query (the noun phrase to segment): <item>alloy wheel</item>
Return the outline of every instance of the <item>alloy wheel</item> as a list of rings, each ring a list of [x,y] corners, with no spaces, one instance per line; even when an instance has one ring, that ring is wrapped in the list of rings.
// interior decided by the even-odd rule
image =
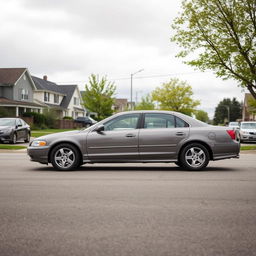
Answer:
[[[54,156],[54,160],[57,166],[61,168],[62,169],[67,169],[71,167],[74,163],[76,161],[76,157],[75,154],[72,149],[68,148],[60,148],[55,152]]]
[[[196,168],[200,167],[205,163],[206,159],[206,155],[204,151],[201,148],[197,147],[192,147],[188,149],[185,154],[185,160],[188,165],[194,168]]]

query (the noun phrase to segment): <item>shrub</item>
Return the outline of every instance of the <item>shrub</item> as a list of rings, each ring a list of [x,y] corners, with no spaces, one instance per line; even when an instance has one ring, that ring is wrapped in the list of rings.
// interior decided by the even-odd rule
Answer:
[[[34,125],[33,126],[40,128],[38,129],[43,129],[44,127],[47,128],[46,125],[46,118],[44,114],[42,114],[34,112],[27,112],[23,113],[23,116],[26,117],[33,117],[34,121]]]
[[[64,118],[63,116],[63,120],[73,120],[73,117],[69,116],[65,116]]]

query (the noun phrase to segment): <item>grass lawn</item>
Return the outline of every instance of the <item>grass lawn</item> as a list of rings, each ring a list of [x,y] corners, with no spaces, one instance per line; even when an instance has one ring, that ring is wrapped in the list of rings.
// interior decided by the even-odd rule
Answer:
[[[241,146],[240,149],[243,150],[256,150],[256,145],[247,145],[245,146]]]
[[[0,144],[0,149],[14,150],[18,150],[28,148],[26,146],[12,145]]]
[[[75,130],[73,129],[46,129],[44,130],[32,130],[31,135],[33,137],[38,137],[54,133],[69,131]]]

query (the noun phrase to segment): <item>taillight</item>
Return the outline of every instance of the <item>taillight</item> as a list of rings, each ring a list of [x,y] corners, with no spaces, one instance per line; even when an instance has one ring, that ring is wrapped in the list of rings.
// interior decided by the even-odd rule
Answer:
[[[227,132],[230,136],[232,140],[236,140],[236,135],[235,130],[227,130]]]

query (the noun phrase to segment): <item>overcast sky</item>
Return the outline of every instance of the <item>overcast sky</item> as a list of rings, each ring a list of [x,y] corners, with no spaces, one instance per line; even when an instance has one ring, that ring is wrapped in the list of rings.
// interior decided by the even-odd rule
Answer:
[[[145,70],[134,77],[134,100],[136,93],[138,99],[151,91],[156,87],[174,77],[185,80],[192,86],[195,98],[201,101],[199,108],[208,112],[211,118],[218,102],[225,97],[235,97],[242,101],[244,92],[236,84],[234,80],[224,81],[215,77],[212,72],[201,73],[182,63],[182,60],[175,57],[179,50],[175,44],[170,42],[170,37],[172,36],[171,23],[179,11],[181,0],[78,0],[74,1],[68,0],[9,0],[0,2],[0,67],[27,67],[32,75],[40,77],[47,75],[50,81],[65,84],[79,84],[81,90],[88,80],[88,76],[92,73],[107,76],[109,80],[114,80],[117,87],[117,97],[130,98],[130,74],[141,69]]]

